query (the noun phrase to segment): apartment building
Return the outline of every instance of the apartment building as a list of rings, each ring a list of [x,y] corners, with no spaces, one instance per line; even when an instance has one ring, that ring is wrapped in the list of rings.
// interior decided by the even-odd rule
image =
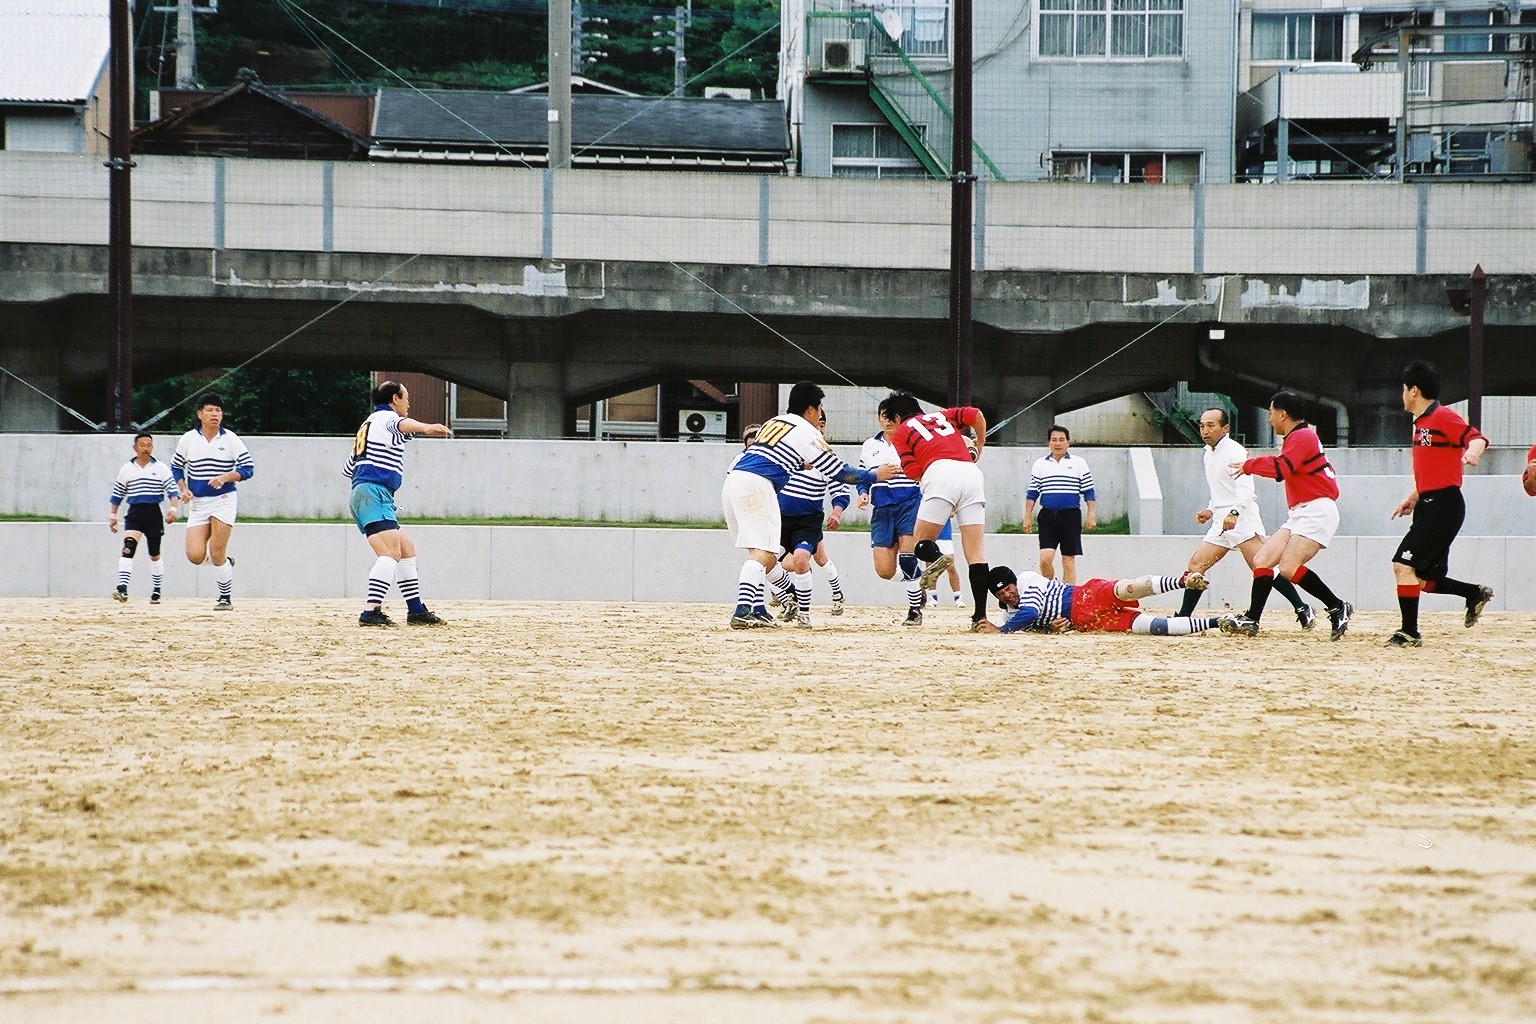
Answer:
[[[1294,178],[1530,178],[1533,61],[1536,57],[1536,0],[1020,0],[973,4],[974,131],[977,174],[1007,181],[1048,179],[1130,184],[1288,180]],[[950,165],[953,12],[949,0],[784,0],[780,92],[790,119],[798,173],[810,176],[946,177]]]

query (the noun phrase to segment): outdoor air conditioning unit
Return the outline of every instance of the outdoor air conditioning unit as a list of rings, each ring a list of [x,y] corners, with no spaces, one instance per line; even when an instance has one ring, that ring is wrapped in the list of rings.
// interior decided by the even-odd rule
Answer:
[[[689,410],[679,410],[678,428],[679,438],[685,440],[724,439],[727,435],[727,413],[723,411]]]
[[[861,39],[828,39],[823,41],[822,58],[822,71],[850,71],[861,70],[865,63],[865,42]]]

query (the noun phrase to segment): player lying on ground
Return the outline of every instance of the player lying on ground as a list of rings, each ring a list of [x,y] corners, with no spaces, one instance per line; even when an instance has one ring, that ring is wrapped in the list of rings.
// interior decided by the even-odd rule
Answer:
[[[1077,586],[1027,571],[1020,578],[1009,567],[999,565],[989,571],[989,588],[1010,616],[1000,630],[1005,633],[1029,630],[1041,632],[1088,631],[1127,632],[1149,635],[1186,635],[1218,628],[1225,632],[1235,632],[1240,619],[1237,615],[1205,616],[1166,616],[1141,610],[1138,599],[1181,589],[1204,590],[1209,585],[1202,574],[1191,571],[1175,576],[1148,576],[1119,580],[1093,579]]]

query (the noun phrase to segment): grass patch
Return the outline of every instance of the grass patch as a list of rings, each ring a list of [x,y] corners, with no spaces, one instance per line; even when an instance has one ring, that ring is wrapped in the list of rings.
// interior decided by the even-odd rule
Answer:
[[[566,519],[550,517],[502,517],[480,518],[456,517],[410,517],[402,524],[406,527],[432,525],[479,526],[613,527],[624,528],[679,529],[725,529],[724,521],[700,522],[654,520],[634,521],[617,521]],[[352,524],[352,518],[301,518],[240,516],[240,522],[247,523],[290,524]]]
[[[1100,519],[1093,530],[1084,529],[1083,534],[1088,535],[1130,535],[1129,516],[1123,515],[1109,519]],[[998,530],[998,534],[1019,534],[1023,533],[1021,523],[1005,523]]]
[[[70,522],[69,517],[43,514],[21,513],[0,513],[0,522]]]

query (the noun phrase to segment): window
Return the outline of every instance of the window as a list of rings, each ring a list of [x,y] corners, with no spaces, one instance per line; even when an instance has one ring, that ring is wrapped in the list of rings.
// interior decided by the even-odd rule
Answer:
[[[1183,0],[1038,0],[1038,55],[1044,58],[1145,60],[1183,57]]]
[[[833,177],[902,178],[927,177],[928,173],[899,133],[888,124],[833,124],[832,129],[832,173]],[[926,127],[919,124],[916,128],[920,136],[926,136]]]
[[[1409,11],[1362,13],[1359,17],[1359,39],[1361,44],[1381,34],[1405,25],[1419,24],[1419,15]],[[1408,90],[1411,95],[1428,95],[1431,68],[1428,62],[1410,59],[1408,67],[1409,79]],[[1395,55],[1398,51],[1398,39],[1394,36],[1376,43],[1372,52],[1379,55]],[[1378,61],[1365,69],[1371,72],[1397,72],[1396,62]],[[1430,52],[1429,39],[1418,39],[1413,42],[1411,54]]]
[[[1502,52],[1507,48],[1507,36],[1481,35],[1448,35],[1444,37],[1444,51],[1450,53],[1479,53]],[[1505,24],[1507,19],[1501,11],[1486,10],[1482,11],[1446,11],[1444,23],[1448,26],[1480,26]]]
[[[1341,62],[1345,59],[1343,40],[1344,15],[1280,14],[1254,14],[1252,26],[1252,56],[1254,60],[1275,60],[1313,62]]]
[[[1052,178],[1056,180],[1107,183],[1159,184],[1163,183],[1182,184],[1198,182],[1201,178],[1201,158],[1199,153],[1177,153],[1150,151],[1128,152],[1103,151],[1079,152],[1057,152],[1052,154]]]
[[[948,56],[949,6],[948,0],[897,0],[897,2],[883,5],[876,10],[882,24],[892,11],[900,17],[901,35],[898,42],[902,50],[910,56],[920,58],[944,58]]]

